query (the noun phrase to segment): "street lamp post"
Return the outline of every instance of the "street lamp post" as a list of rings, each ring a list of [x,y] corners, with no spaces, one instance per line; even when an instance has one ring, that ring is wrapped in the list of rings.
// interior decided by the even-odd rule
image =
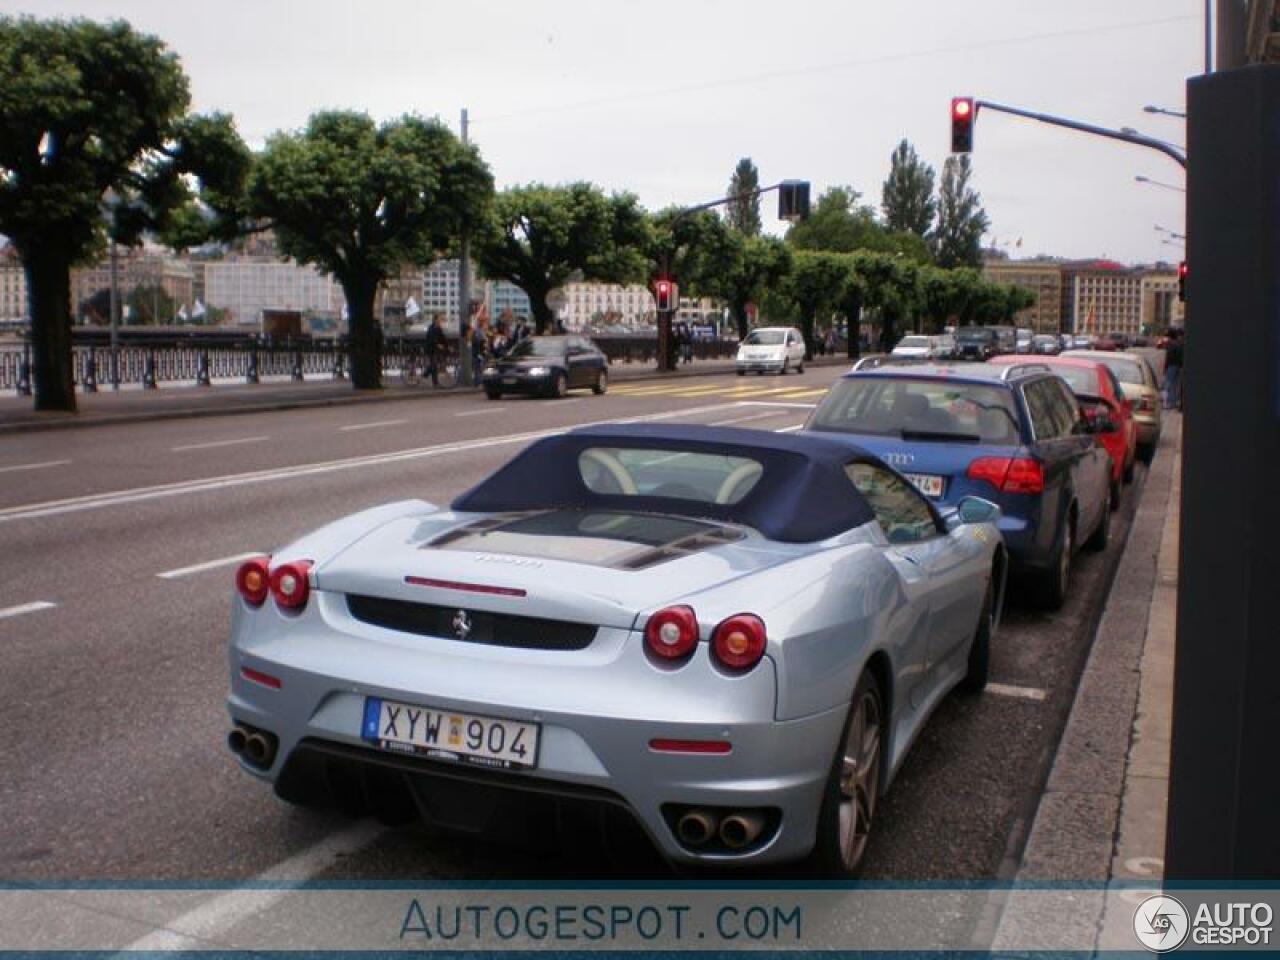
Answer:
[[[1185,188],[1147,177],[1143,175],[1135,175],[1134,180],[1137,182],[1160,187],[1182,193],[1186,193]]]

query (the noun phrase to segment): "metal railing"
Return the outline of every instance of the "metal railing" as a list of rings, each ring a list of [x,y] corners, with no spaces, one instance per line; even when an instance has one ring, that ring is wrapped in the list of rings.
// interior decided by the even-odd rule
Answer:
[[[103,387],[140,384],[145,389],[157,388],[161,383],[210,386],[215,382],[259,383],[265,378],[299,381],[321,378],[340,380],[349,376],[349,349],[345,340],[275,339],[253,337],[193,336],[180,339],[161,339],[150,336],[120,345],[115,352],[100,337],[77,334],[73,347],[73,377],[82,392],[94,392]],[[0,344],[0,391],[13,391],[23,396],[31,394],[32,347],[28,341]],[[613,363],[653,363],[657,352],[656,338],[648,336],[603,336],[592,339]],[[387,338],[381,351],[384,376],[398,374],[407,352],[421,349],[422,338]],[[694,359],[732,358],[736,352],[737,340],[704,339],[693,342]],[[449,343],[456,354],[456,338]]]

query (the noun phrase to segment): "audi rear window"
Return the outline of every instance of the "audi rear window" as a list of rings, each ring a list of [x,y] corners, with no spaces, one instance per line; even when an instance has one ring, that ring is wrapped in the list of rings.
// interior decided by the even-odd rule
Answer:
[[[904,378],[877,375],[844,379],[834,384],[815,412],[807,429],[854,434],[898,437],[907,440],[1013,445],[1020,443],[1019,419],[1011,392],[998,387],[932,378]]]

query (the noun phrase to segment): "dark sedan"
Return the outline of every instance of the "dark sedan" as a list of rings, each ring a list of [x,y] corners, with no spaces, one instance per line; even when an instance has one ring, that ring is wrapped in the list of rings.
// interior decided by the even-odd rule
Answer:
[[[490,362],[484,369],[481,382],[487,397],[496,401],[505,393],[515,393],[564,397],[571,388],[590,388],[595,394],[604,394],[608,383],[608,360],[602,351],[588,338],[574,335],[528,337],[518,342],[503,356]]]

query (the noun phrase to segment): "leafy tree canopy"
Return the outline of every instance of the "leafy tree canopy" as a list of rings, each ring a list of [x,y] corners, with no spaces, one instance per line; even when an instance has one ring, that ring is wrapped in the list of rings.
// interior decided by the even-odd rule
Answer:
[[[507,189],[498,194],[485,232],[478,238],[477,255],[484,274],[512,282],[529,296],[538,332],[544,331],[555,319],[546,297],[553,291],[575,278],[622,283],[639,281],[645,276],[645,252],[651,241],[648,220],[632,194],[607,195],[592,184],[581,182],[560,186],[535,184]]]
[[[740,159],[731,177],[726,196],[739,199],[730,200],[725,209],[725,219],[732,230],[747,236],[757,236],[761,233],[760,196],[744,197],[759,188],[759,173],[753,161],[748,156]]]
[[[922,240],[929,234],[935,214],[936,204],[933,195],[935,175],[933,168],[919,158],[913,146],[904,138],[895,149],[891,158],[891,170],[882,188],[882,209],[885,226],[889,231],[908,233]]]
[[[937,226],[933,239],[935,256],[938,264],[945,267],[966,266],[977,268],[981,266],[981,239],[989,225],[989,220],[981,205],[980,196],[968,185],[972,170],[969,154],[949,156],[945,162],[939,193]]]

